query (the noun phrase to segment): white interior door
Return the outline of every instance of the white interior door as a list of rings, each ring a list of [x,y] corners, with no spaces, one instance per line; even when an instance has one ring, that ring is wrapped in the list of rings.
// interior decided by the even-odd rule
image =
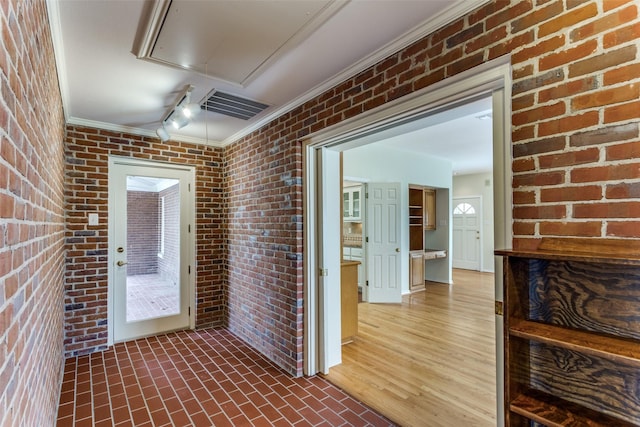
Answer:
[[[160,164],[152,164],[112,159],[109,170],[109,258],[110,264],[109,279],[111,307],[110,312],[110,323],[113,327],[113,341],[122,341],[168,331],[188,328],[191,324],[190,304],[191,296],[192,243],[191,230],[193,198],[191,191],[194,172],[189,168],[171,167]]]
[[[401,212],[400,183],[369,183],[368,187],[367,206],[367,224],[368,242],[367,246],[368,284],[369,303],[398,303],[402,302],[401,281],[400,275],[401,271],[400,216]]]
[[[480,197],[469,197],[467,198],[457,198],[453,199],[453,256],[453,267],[458,268],[481,271],[481,232],[482,228],[481,207],[481,202]]]

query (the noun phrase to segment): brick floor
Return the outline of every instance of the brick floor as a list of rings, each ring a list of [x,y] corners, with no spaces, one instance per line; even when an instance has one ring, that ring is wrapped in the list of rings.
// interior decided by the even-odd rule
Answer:
[[[167,426],[393,426],[391,422],[320,377],[293,378],[258,353],[225,329],[208,329],[195,331],[183,331],[117,344],[104,352],[67,359],[61,393],[57,426],[134,426],[138,427]]]

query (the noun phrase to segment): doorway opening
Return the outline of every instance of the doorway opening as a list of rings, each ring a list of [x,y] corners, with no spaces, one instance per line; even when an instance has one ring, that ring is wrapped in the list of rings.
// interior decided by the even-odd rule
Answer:
[[[317,237],[317,245],[308,242],[306,249],[305,268],[306,299],[305,316],[305,371],[309,374],[320,372],[327,373],[330,367],[341,362],[340,332],[331,321],[335,314],[327,302],[335,301],[333,292],[340,289],[339,278],[324,275],[316,276],[315,271],[339,271],[340,259],[324,248],[328,243],[323,232],[337,229],[334,222],[339,218],[333,213],[339,209],[327,194],[338,194],[340,186],[326,178],[338,168],[339,152],[369,144],[406,130],[419,119],[456,106],[462,105],[483,97],[490,96],[492,100],[494,138],[493,142],[495,210],[494,221],[501,226],[496,227],[494,239],[496,246],[507,247],[511,246],[510,137],[510,69],[507,57],[481,66],[436,85],[427,92],[415,93],[408,99],[385,107],[311,137],[306,147],[305,158],[307,184],[305,230],[308,235]],[[499,339],[495,342],[497,359],[496,373],[498,418],[501,414],[502,374],[502,343]],[[502,301],[502,286],[500,265],[496,262],[495,289],[495,301]],[[502,316],[495,316],[496,337],[502,337]],[[316,192],[317,187],[323,191]]]
[[[191,189],[194,178],[193,167],[177,166],[112,157],[109,162],[109,308],[109,343],[193,327],[194,321],[191,311],[194,299],[194,279],[190,272],[193,264],[194,238],[191,228],[193,223],[194,197]]]

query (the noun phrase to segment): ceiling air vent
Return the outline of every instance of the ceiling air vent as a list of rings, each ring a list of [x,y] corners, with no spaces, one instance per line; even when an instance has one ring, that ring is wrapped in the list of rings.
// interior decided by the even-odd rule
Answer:
[[[249,120],[269,107],[268,105],[255,101],[243,98],[219,91],[213,90],[202,104],[202,108],[208,111],[226,115],[245,120]]]

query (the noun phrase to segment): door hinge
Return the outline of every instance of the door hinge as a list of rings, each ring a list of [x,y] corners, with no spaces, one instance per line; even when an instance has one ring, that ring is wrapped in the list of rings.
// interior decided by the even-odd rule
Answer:
[[[369,197],[369,193],[367,192],[365,192],[365,198],[368,199]]]
[[[188,265],[188,274],[191,274],[191,267],[192,266]]]
[[[329,272],[328,273],[328,269],[326,269],[320,268],[319,270],[319,274],[321,277],[328,276]]]
[[[369,238],[368,235],[365,239],[365,242],[368,243],[369,242]]]
[[[190,317],[191,312],[191,308],[189,305],[188,310],[188,314]]]
[[[191,185],[192,184],[188,183],[188,190],[190,193],[191,189]]]
[[[369,284],[369,282],[367,279],[366,281],[366,285],[368,288]]]
[[[190,234],[191,230],[191,226],[192,225],[188,224],[188,231]]]
[[[498,315],[502,316],[503,314],[503,302],[499,301],[495,301],[495,314]]]

